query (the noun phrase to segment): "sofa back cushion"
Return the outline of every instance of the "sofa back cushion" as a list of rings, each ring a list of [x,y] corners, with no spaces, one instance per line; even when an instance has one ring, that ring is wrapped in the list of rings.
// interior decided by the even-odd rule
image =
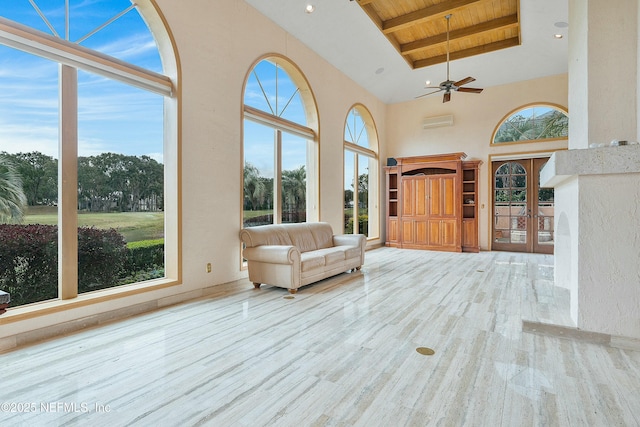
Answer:
[[[334,246],[333,237],[333,231],[331,227],[328,223],[307,223],[309,226],[314,238],[317,249],[322,249],[332,247]]]
[[[240,235],[241,239],[246,247],[255,247],[265,245],[293,245],[288,232],[280,225],[263,225],[242,229]]]
[[[241,239],[246,247],[252,247],[264,245],[292,245],[297,247],[301,253],[333,246],[333,232],[331,226],[327,223],[295,223],[291,224],[266,225],[247,228],[243,229],[240,234]]]

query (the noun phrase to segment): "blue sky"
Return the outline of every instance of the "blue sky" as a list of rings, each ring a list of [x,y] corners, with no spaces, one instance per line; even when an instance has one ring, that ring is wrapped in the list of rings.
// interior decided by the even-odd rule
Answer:
[[[79,130],[79,156],[87,156],[107,152],[115,152],[130,155],[148,155],[161,162],[163,155],[162,97],[103,77],[80,71],[78,80]],[[58,158],[58,64],[42,58],[0,45],[0,151],[15,152],[39,151]],[[138,12],[134,9],[83,41],[81,45],[162,74],[162,67],[154,39]],[[129,0],[71,0],[69,12],[70,31],[69,40],[75,42],[132,5]],[[0,16],[31,27],[50,35],[55,35],[28,0],[0,1]],[[34,0],[37,6],[59,36],[65,37],[65,0]]]

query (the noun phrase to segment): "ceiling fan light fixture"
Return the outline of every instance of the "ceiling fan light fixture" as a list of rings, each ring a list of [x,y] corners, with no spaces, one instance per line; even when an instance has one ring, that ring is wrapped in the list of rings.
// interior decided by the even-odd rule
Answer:
[[[476,80],[474,78],[469,76],[461,80],[453,81],[450,78],[450,19],[453,14],[449,14],[445,16],[447,22],[446,37],[446,80],[442,82],[436,87],[430,86],[430,81],[426,82],[426,89],[438,89],[416,97],[419,98],[444,91],[443,98],[443,103],[449,102],[451,99],[451,91],[457,91],[471,93],[481,93],[483,89],[479,88],[472,88],[460,87]]]

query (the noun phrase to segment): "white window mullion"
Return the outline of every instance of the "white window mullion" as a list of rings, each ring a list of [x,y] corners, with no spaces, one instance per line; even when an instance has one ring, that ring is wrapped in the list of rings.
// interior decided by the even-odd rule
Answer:
[[[59,80],[59,125],[58,206],[58,282],[59,290],[58,294],[61,299],[71,299],[77,297],[78,291],[78,249],[77,226],[77,193],[78,189],[77,170],[77,160],[78,98],[77,69],[64,65],[60,65]]]
[[[273,206],[274,223],[278,224],[282,222],[282,132],[279,130],[275,130],[274,133],[275,142],[274,157],[274,179],[273,192],[274,208]]]

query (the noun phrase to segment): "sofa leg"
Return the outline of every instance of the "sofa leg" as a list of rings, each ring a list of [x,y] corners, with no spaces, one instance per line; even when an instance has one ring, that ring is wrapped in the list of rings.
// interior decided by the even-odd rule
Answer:
[[[355,270],[360,271],[361,270],[361,266],[359,266],[355,268]]]
[[[289,293],[292,294],[292,295],[297,293],[297,289],[288,289]]]
[[[261,285],[261,283],[253,282],[254,287],[255,289],[259,289]]]

